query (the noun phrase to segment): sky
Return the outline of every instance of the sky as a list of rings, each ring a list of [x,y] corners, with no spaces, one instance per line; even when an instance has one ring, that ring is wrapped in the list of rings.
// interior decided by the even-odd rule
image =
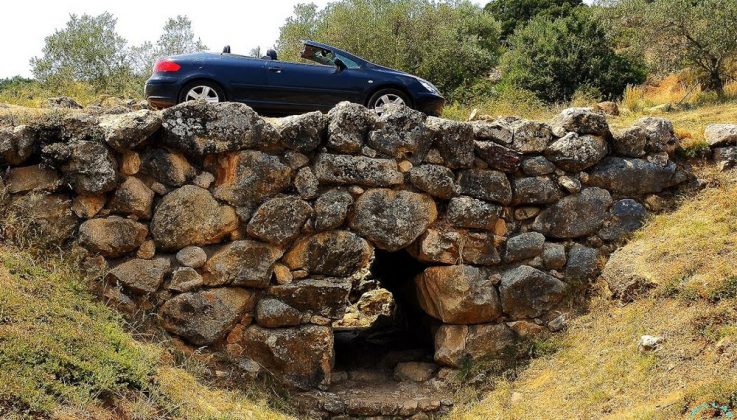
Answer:
[[[278,37],[280,27],[291,14],[295,4],[302,2],[313,2],[322,8],[330,0],[244,0],[236,1],[214,0],[152,0],[148,1],[134,0],[11,0],[3,4],[3,18],[0,27],[0,78],[18,75],[31,77],[29,58],[41,55],[45,37],[53,33],[55,29],[62,29],[71,13],[96,15],[108,10],[118,18],[117,31],[133,45],[139,44],[146,40],[155,41],[159,37],[161,29],[168,18],[178,15],[187,15],[192,21],[194,31],[210,49],[220,51],[224,45],[230,44],[233,52],[247,54],[252,47],[261,46],[263,50],[271,46]],[[471,0],[479,5],[485,4],[487,0]]]

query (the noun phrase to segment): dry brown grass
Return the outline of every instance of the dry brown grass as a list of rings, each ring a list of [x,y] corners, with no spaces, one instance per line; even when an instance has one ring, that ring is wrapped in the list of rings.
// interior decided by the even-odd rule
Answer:
[[[737,248],[737,179],[734,174],[717,174],[705,167],[699,174],[711,180],[710,187],[683,202],[680,208],[672,213],[657,216],[621,251],[637,273],[646,276],[659,285],[651,296],[624,306],[611,301],[604,296],[594,299],[590,313],[573,321],[566,333],[552,338],[550,346],[560,350],[550,355],[533,360],[514,380],[498,380],[494,389],[479,402],[462,406],[452,413],[451,418],[503,419],[638,418],[703,418],[714,412],[701,405],[715,403],[737,413],[737,285],[735,281]],[[638,338],[645,334],[662,336],[667,340],[657,352],[643,354],[637,351]]]

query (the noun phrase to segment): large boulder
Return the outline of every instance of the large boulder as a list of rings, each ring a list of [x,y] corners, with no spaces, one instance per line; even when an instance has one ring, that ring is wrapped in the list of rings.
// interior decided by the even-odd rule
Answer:
[[[566,290],[566,284],[546,273],[526,265],[523,265],[506,271],[502,276],[501,283],[499,288],[502,307],[505,314],[514,319],[536,318],[551,309],[562,299]]]
[[[476,155],[489,165],[490,169],[495,169],[507,173],[513,173],[519,168],[522,154],[507,147],[498,144],[492,141],[474,141]]]
[[[277,245],[283,245],[290,242],[298,236],[303,226],[312,213],[312,209],[308,203],[296,197],[287,196],[283,197],[274,198],[266,202],[258,208],[249,223],[247,228],[248,234],[258,239]]]
[[[425,124],[425,114],[405,106],[394,106],[390,105],[385,108],[377,120],[376,129],[369,133],[367,143],[370,147],[385,155],[398,159],[407,159],[414,163],[422,162],[432,143],[432,134]]]
[[[339,155],[324,153],[317,156],[313,167],[313,171],[321,183],[341,185],[358,185],[372,187],[385,187],[402,184],[405,178],[398,170],[396,161],[392,159],[386,159],[372,158],[361,156]]]
[[[481,229],[492,230],[496,227],[498,221],[502,213],[502,207],[498,205],[488,203],[484,201],[465,196],[462,196],[451,199],[447,208],[446,217],[449,223],[457,227]]]
[[[609,241],[616,241],[623,238],[642,227],[648,215],[647,209],[640,203],[632,199],[623,199],[614,203],[611,208],[609,217],[604,226],[599,232],[599,236],[604,240]]]
[[[306,389],[310,389],[322,385],[326,386],[330,384],[334,352],[333,346],[334,342],[332,329],[327,326],[306,325],[294,328],[280,328],[276,329],[264,328],[255,325],[247,326],[238,325],[229,335],[227,339],[227,351],[230,356],[237,360],[241,358],[253,360],[265,368],[281,377],[290,385]]]
[[[43,148],[43,159],[52,166],[60,168],[67,183],[79,194],[101,194],[115,189],[117,185],[117,162],[108,148],[102,143],[95,141],[74,141],[67,143],[57,143],[49,145]]]
[[[612,203],[612,198],[608,191],[600,188],[588,188],[577,194],[568,196],[562,199],[555,204],[547,208],[538,215],[532,227],[536,231],[552,237],[564,239],[586,237],[598,231],[607,216],[607,212]]]
[[[255,302],[255,293],[239,288],[216,288],[200,291],[181,294],[167,301],[160,307],[159,314],[162,327],[171,333],[179,336],[196,346],[210,345],[225,337],[228,332],[236,325],[245,312],[252,310]]]
[[[165,275],[170,271],[170,262],[168,258],[145,259],[136,258],[125,262],[112,269],[106,276],[106,281],[116,283],[136,293],[153,293],[157,291],[164,280]]]
[[[637,196],[646,194],[657,193],[686,181],[687,175],[673,162],[668,162],[665,166],[641,159],[609,157],[593,168],[589,174],[588,185],[604,188],[616,194]]]
[[[426,123],[433,136],[433,146],[438,149],[447,166],[452,169],[463,168],[468,168],[472,166],[474,161],[474,131],[472,125],[468,123],[454,121],[433,117],[428,117]]]
[[[196,170],[182,153],[161,148],[153,148],[145,151],[141,157],[141,164],[140,169],[142,173],[150,176],[159,182],[169,186],[178,187],[189,183],[197,174]]]
[[[257,204],[261,201],[267,199],[288,188],[291,184],[292,169],[286,165],[276,156],[257,151],[248,150],[237,153],[225,155],[219,158],[215,172],[217,178],[214,187],[214,196],[235,206],[243,206]]]
[[[582,135],[590,134],[597,136],[606,136],[610,133],[606,117],[603,113],[597,112],[590,108],[569,108],[562,111],[559,115],[555,117],[551,123],[552,129],[554,134],[559,137],[564,137],[567,133],[572,132]]]
[[[150,226],[152,235],[158,247],[163,250],[170,251],[175,251],[190,245],[201,245],[217,243],[238,227],[238,220],[234,208],[218,203],[208,191],[202,188],[191,185],[186,185],[167,194],[161,201],[156,209]]]
[[[131,215],[144,220],[150,219],[152,214],[152,208],[154,197],[154,192],[143,183],[142,181],[135,177],[128,177],[118,188],[115,192],[109,206],[112,211]]]
[[[328,123],[328,117],[320,111],[315,111],[306,114],[289,116],[275,120],[274,125],[281,139],[281,143],[288,148],[302,153],[306,153],[315,150],[321,143],[325,137]]]
[[[512,237],[507,240],[506,246],[506,250],[504,258],[506,263],[512,263],[531,259],[540,255],[543,253],[545,242],[545,236],[537,232],[527,232]]]
[[[552,139],[552,134],[551,129],[547,124],[525,120],[517,120],[510,123],[513,133],[513,139],[512,148],[524,154],[534,154],[544,151]]]
[[[105,116],[100,119],[100,126],[103,130],[107,144],[118,151],[123,151],[132,149],[141,144],[156,132],[161,127],[162,121],[161,115],[157,112],[145,109],[141,110],[117,115],[111,115]]]
[[[28,126],[24,125],[20,125],[13,128],[0,127],[0,164],[17,166],[22,164],[32,155],[36,142],[36,137],[32,129]]]
[[[512,191],[510,183],[507,177],[504,173],[493,170],[471,169],[459,172],[458,183],[461,194],[491,202],[494,202],[506,205],[510,203],[512,199]]]
[[[28,194],[14,197],[10,201],[8,208],[7,220],[17,220],[23,223],[7,223],[4,227],[7,237],[25,241],[31,240],[49,244],[58,245],[70,238],[76,229],[79,221],[72,210],[71,202],[65,195]]]
[[[550,204],[558,201],[562,195],[557,183],[549,177],[525,177],[512,180],[512,188],[514,192],[513,202],[515,205],[544,204]]]
[[[419,304],[423,310],[431,316],[447,324],[474,324],[492,322],[501,316],[501,306],[492,277],[482,269],[472,266],[462,265],[429,267],[415,279]]]
[[[709,124],[704,131],[704,136],[710,147],[720,147],[737,145],[737,125],[733,124]]]
[[[434,340],[435,348],[434,360],[439,364],[456,368],[460,368],[466,360],[477,361],[487,359],[501,359],[507,357],[509,351],[515,344],[515,336],[513,331],[504,324],[458,325],[443,325],[436,331]]]
[[[44,167],[40,165],[32,165],[32,166],[9,168],[7,170],[6,184],[7,192],[14,194],[28,192],[53,192],[57,190],[61,187],[62,181],[57,171],[53,169]]]
[[[647,142],[647,132],[641,127],[636,126],[614,132],[612,138],[612,144],[615,154],[627,157],[641,157],[645,155],[645,150]]]
[[[280,137],[275,129],[245,104],[233,102],[210,103],[205,101],[188,101],[162,111],[163,125],[163,134],[162,139],[165,144],[193,156],[201,156],[235,151],[247,148],[255,148],[263,150],[273,150]]]
[[[435,197],[443,199],[451,199],[455,194],[455,188],[454,175],[452,171],[446,167],[439,165],[426,164],[421,166],[413,167],[410,171],[410,182],[419,190],[425,192]]]
[[[594,280],[598,275],[600,271],[599,266],[599,252],[597,249],[583,246],[579,244],[575,244],[570,250],[568,256],[566,269],[565,273],[567,281],[572,282],[576,281],[581,282],[586,282]]]
[[[555,165],[543,156],[533,156],[524,160],[521,165],[522,170],[526,176],[537,176],[548,175],[554,173],[556,169]]]
[[[341,153],[354,153],[360,150],[370,130],[373,129],[376,123],[376,115],[372,111],[361,105],[349,102],[341,102],[328,112],[328,138],[327,147]]]
[[[355,205],[355,212],[350,224],[352,229],[363,237],[371,241],[381,249],[389,251],[396,251],[407,246],[420,236],[437,217],[437,209],[434,201],[429,195],[403,191],[396,191],[385,189],[370,189],[359,197]]]
[[[373,250],[368,242],[352,232],[340,230],[318,233],[299,240],[285,255],[283,261],[292,270],[303,269],[312,274],[317,274],[341,277],[347,277],[368,266]]]
[[[318,232],[337,228],[341,226],[346,219],[349,209],[353,204],[353,197],[346,191],[334,189],[322,194],[316,201],[314,206],[315,216],[315,228]]]
[[[511,145],[513,141],[513,130],[510,125],[510,120],[503,118],[496,120],[483,120],[473,121],[470,123],[472,127],[475,139],[484,142],[494,142],[501,145]]]
[[[656,153],[665,152],[671,155],[678,148],[680,141],[675,135],[672,122],[662,118],[646,117],[637,121],[634,125],[643,129],[646,134],[646,152],[651,153]]]
[[[342,318],[349,303],[348,298],[351,288],[351,279],[324,278],[326,279],[306,279],[283,285],[273,286],[268,289],[269,295],[306,314],[313,316],[315,315],[335,320]]]
[[[274,246],[251,240],[242,240],[232,242],[222,247],[211,256],[203,268],[205,285],[214,286],[233,284],[231,285],[258,288],[266,288],[271,281],[274,263],[282,256],[283,252]]]
[[[111,216],[107,218],[99,218],[87,220],[80,226],[79,233],[79,242],[81,246],[94,253],[98,253],[106,257],[115,258],[125,255],[137,249],[145,240],[148,234],[148,228],[143,224],[116,216]]]
[[[301,325],[301,313],[296,309],[277,299],[271,298],[261,298],[256,306],[255,317],[257,323],[261,326],[269,328],[276,328]]]
[[[564,137],[557,140],[550,145],[545,151],[546,158],[553,162],[560,168],[566,171],[573,172],[581,171],[594,165],[606,156],[608,151],[607,142],[603,137],[590,135],[579,135],[575,133],[569,133]]]
[[[501,261],[496,248],[493,235],[486,232],[470,232],[462,229],[440,226],[435,226],[428,229],[415,243],[409,250],[415,258],[423,262],[443,264],[456,264],[467,263],[477,265],[496,265]]]

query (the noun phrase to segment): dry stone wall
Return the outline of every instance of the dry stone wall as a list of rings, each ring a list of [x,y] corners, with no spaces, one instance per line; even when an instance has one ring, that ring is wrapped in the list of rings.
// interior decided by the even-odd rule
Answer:
[[[343,102],[326,114],[317,112],[267,121],[243,104],[190,102],[161,111],[142,110],[113,115],[92,115],[76,112],[26,125],[0,128],[0,156],[5,167],[6,211],[23,216],[51,242],[72,241],[87,252],[85,270],[101,272],[104,298],[124,311],[150,310],[164,330],[194,346],[209,346],[228,355],[238,365],[255,362],[291,384],[307,388],[330,383],[333,358],[333,324],[340,322],[377,249],[389,252],[406,252],[427,266],[412,282],[420,307],[434,321],[435,361],[456,368],[466,359],[501,357],[517,338],[545,328],[556,330],[572,289],[597,277],[603,259],[657,208],[658,195],[689,179],[689,173],[670,158],[678,143],[667,120],[646,117],[627,130],[611,132],[604,115],[584,108],[567,109],[548,124],[515,118],[462,122],[429,117],[405,107],[389,107],[381,117],[358,105]]]

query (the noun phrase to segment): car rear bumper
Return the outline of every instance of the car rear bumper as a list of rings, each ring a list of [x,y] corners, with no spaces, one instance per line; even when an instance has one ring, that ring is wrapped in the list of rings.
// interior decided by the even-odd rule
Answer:
[[[415,98],[415,108],[420,111],[428,115],[437,117],[442,114],[445,102],[444,98],[440,96],[431,94],[425,94]]]
[[[145,83],[144,94],[146,99],[151,106],[157,108],[164,108],[176,105],[180,89],[179,84],[173,81],[150,79]]]

